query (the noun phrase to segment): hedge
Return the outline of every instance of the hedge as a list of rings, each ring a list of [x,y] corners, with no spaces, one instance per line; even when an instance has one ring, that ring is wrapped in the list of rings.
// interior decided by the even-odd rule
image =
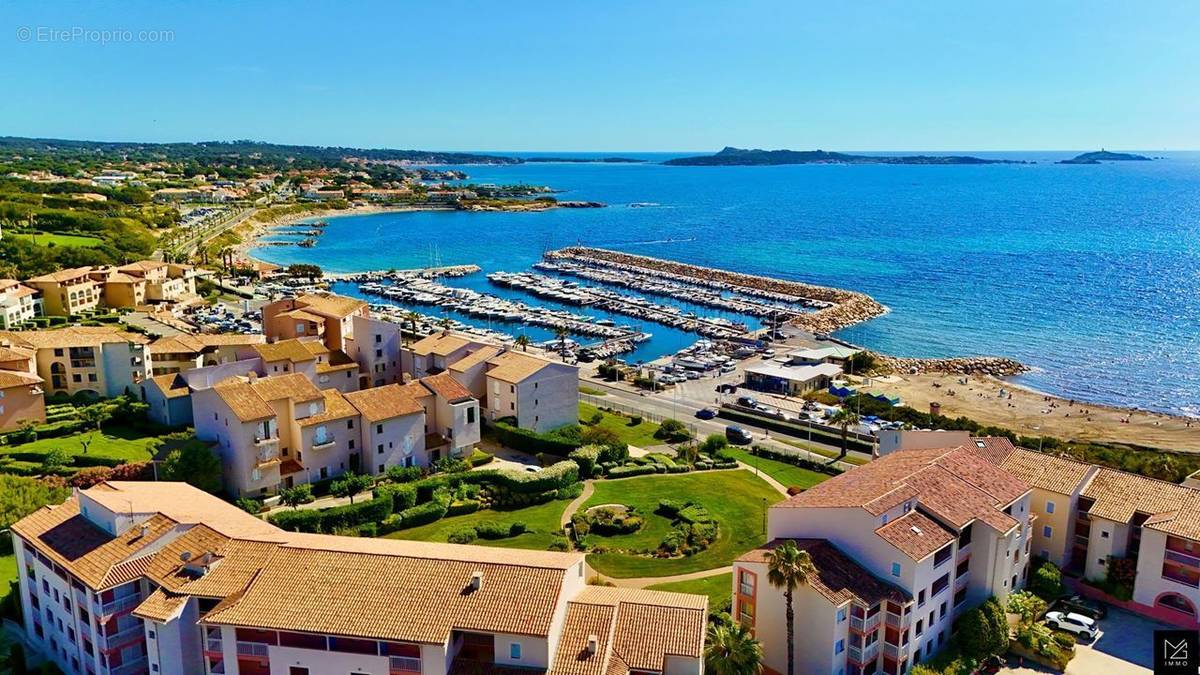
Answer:
[[[790,464],[806,469],[830,475],[839,475],[843,471],[831,463],[813,461],[795,454],[777,451],[758,445],[754,445],[749,452],[754,455]]]
[[[496,434],[498,441],[504,446],[531,454],[546,453],[561,457],[566,457],[574,450],[582,445],[582,443],[565,440],[550,434],[540,434],[534,431],[517,427],[515,418],[505,417],[494,421],[491,425]]]
[[[807,438],[811,432],[811,436],[819,439],[823,442],[840,447],[841,443],[841,437],[840,432],[808,427],[786,422],[769,417],[752,414],[722,406],[718,411],[719,417],[736,422],[742,422],[771,430],[786,435],[798,438]],[[870,453],[874,450],[869,443],[851,437],[847,437],[847,449]]]
[[[576,449],[567,456],[579,466],[579,472],[581,476],[589,477],[595,475],[595,469],[601,450],[600,446],[590,445]]]
[[[283,530],[314,533],[320,532],[321,516],[320,512],[314,509],[298,510],[282,511],[272,515],[268,518],[271,523]]]
[[[398,483],[381,483],[374,489],[373,494],[375,498],[390,498],[392,502],[391,512],[398,512],[415,506],[417,501],[417,489],[415,485]]]
[[[530,472],[514,469],[501,469],[494,471],[476,472],[484,475],[477,480],[484,483],[492,483],[498,487],[506,488],[516,494],[536,494],[567,487],[579,482],[579,465],[569,459],[554,464],[538,472]]]
[[[655,464],[647,464],[645,465],[621,466],[610,469],[607,475],[610,478],[620,478],[653,474],[658,472]]]
[[[452,501],[447,510],[447,516],[463,515],[476,512],[480,506],[480,501],[471,499],[473,500]]]
[[[269,520],[281,529],[305,532],[322,532],[329,533],[383,520],[392,512],[392,500],[386,496],[348,505],[319,510],[313,509],[283,511],[270,516]]]
[[[398,513],[401,527],[408,528],[430,523],[440,520],[447,514],[448,505],[439,500],[432,500],[425,503],[402,511]]]

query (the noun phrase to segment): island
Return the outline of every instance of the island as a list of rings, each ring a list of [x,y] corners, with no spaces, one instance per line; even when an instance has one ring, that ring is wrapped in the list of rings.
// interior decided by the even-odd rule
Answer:
[[[1059,164],[1098,164],[1108,161],[1152,161],[1152,158],[1141,155],[1129,153],[1111,152],[1103,149],[1100,151],[1083,153],[1073,158],[1056,162]]]
[[[921,155],[909,156],[861,155],[815,150],[808,151],[745,149],[726,147],[714,155],[684,157],[667,160],[662,164],[680,166],[737,166],[811,164],[894,164],[949,165],[1014,164],[1025,164],[1029,162],[1017,160],[986,159],[972,156],[953,155],[941,156]]]
[[[584,158],[583,157],[531,157],[523,158],[522,162],[529,163],[644,163],[648,160],[616,156],[612,157]]]

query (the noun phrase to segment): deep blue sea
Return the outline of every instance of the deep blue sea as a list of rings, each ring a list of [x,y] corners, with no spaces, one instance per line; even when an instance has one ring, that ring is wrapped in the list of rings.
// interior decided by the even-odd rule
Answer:
[[[559,199],[597,200],[610,205],[602,209],[563,209],[540,213],[402,213],[334,218],[315,248],[262,247],[254,255],[275,263],[312,262],[333,271],[420,267],[432,264],[477,263],[485,270],[526,270],[547,249],[576,243],[864,291],[890,307],[890,314],[840,332],[840,337],[885,352],[910,356],[1002,355],[1019,359],[1037,369],[1017,381],[1044,391],[1084,400],[1200,416],[1200,153],[1146,153],[1163,159],[1092,166],[1052,164],[1075,153],[962,153],[1036,161],[1033,165],[940,166],[816,165],[765,167],[675,167],[656,164],[534,164],[460,167],[476,182],[545,184],[564,191]],[[656,337],[630,357],[650,358],[679,348],[694,338],[647,324]],[[449,282],[516,298],[521,294],[491,287],[482,274]],[[674,155],[631,155],[655,160]]]

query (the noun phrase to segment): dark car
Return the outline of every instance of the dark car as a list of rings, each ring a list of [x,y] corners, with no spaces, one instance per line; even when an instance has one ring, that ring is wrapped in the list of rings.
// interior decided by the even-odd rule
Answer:
[[[726,427],[726,437],[729,442],[734,445],[748,445],[753,441],[753,437],[748,431],[736,426],[731,425]]]
[[[720,393],[735,393],[738,388],[736,384],[728,383],[722,383],[717,385],[716,390]]]
[[[695,412],[695,417],[704,420],[709,420],[713,419],[717,416],[716,412],[712,410],[707,408],[703,408]]]
[[[1106,606],[1102,603],[1085,598],[1079,595],[1062,598],[1058,603],[1057,609],[1066,612],[1071,612],[1082,615],[1097,620],[1106,618],[1107,612]]]
[[[751,408],[755,408],[757,405],[756,399],[750,396],[740,396],[736,401],[737,405]]]

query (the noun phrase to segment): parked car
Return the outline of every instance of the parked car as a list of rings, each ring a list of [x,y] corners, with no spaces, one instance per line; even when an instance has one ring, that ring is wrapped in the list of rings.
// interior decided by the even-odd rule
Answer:
[[[709,420],[714,419],[717,415],[717,413],[711,409],[707,408],[703,408],[696,411],[694,416],[703,420]]]
[[[1077,613],[1064,613],[1057,610],[1046,614],[1046,622],[1050,627],[1072,633],[1092,639],[1096,637],[1098,633],[1095,620]]]
[[[751,408],[757,408],[757,402],[755,398],[750,396],[741,396],[736,401],[738,405]]]
[[[753,436],[747,431],[737,426],[731,425],[726,427],[726,437],[729,442],[734,445],[747,445],[753,442]]]
[[[1065,597],[1059,600],[1057,607],[1067,612],[1072,612],[1085,616],[1094,620],[1098,620],[1106,618],[1107,614],[1106,606],[1102,603],[1085,598],[1079,595],[1074,595],[1069,597]]]
[[[720,393],[735,393],[738,388],[736,384],[728,383],[722,383],[717,385],[716,391]]]

